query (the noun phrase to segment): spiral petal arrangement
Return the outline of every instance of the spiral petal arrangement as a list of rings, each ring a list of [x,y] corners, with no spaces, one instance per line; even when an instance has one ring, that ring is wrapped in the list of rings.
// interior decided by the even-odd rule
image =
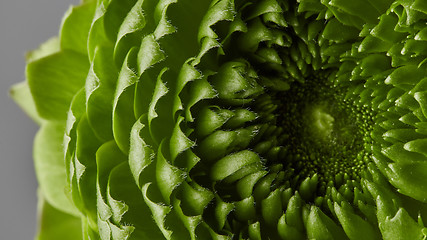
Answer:
[[[35,166],[40,187],[40,239],[138,239],[385,239],[426,239],[427,232],[427,150],[427,3],[423,0],[296,0],[197,0],[87,0],[69,10],[64,17],[59,37],[49,41],[28,55],[27,81],[13,89],[13,96],[41,126],[35,140],[34,154]]]

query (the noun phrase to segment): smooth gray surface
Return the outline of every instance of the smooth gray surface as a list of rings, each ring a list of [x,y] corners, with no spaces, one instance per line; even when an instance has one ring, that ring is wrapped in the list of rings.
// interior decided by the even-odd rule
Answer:
[[[47,39],[57,34],[63,15],[71,4],[77,5],[80,0],[0,0],[0,239],[9,240],[22,240],[33,239],[36,231],[37,221],[36,211],[37,203],[36,188],[37,188],[32,159],[32,141],[38,127],[31,121],[9,97],[8,92],[10,86],[25,79],[25,62],[24,58],[26,51],[36,48]]]

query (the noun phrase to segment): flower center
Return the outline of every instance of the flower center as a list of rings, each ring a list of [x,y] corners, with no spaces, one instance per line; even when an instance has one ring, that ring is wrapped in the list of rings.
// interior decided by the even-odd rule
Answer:
[[[310,135],[316,138],[320,141],[327,141],[331,139],[335,120],[333,116],[329,113],[327,111],[324,106],[315,106],[310,109],[307,109],[306,118],[306,127],[309,129]]]
[[[371,141],[370,134],[373,121],[369,109],[357,105],[357,101],[346,100],[344,92],[341,88],[328,83],[325,77],[309,77],[304,83],[298,82],[292,83],[289,90],[273,95],[272,101],[278,106],[273,114],[276,116],[274,124],[282,129],[277,145],[286,150],[282,158],[272,162],[272,166],[280,162],[287,168],[294,169],[293,176],[296,188],[306,178],[317,174],[320,186],[317,194],[322,194],[328,184],[333,183],[335,187],[339,187],[347,180],[360,179],[360,173],[369,159],[370,151],[366,146],[370,146]]]

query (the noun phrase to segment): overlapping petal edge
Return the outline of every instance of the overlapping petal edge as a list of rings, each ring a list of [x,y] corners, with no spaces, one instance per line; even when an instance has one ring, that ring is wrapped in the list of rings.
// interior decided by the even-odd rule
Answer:
[[[423,221],[426,217],[427,175],[427,86],[425,53],[427,49],[426,5],[422,0],[408,1],[331,1],[301,0],[296,3],[278,2],[271,0],[242,4],[231,0],[205,1],[105,1],[85,1],[79,6],[71,8],[64,18],[59,39],[52,40],[28,56],[27,83],[15,89],[31,90],[41,128],[35,143],[35,158],[37,174],[43,196],[48,204],[82,222],[83,239],[261,239],[269,234],[285,239],[358,239],[360,234],[369,239],[424,238],[427,234]],[[348,97],[371,109],[375,114],[375,125],[369,136],[372,140],[371,157],[359,182],[341,176],[342,187],[328,187],[325,194],[312,201],[307,197],[317,185],[316,175],[309,177],[296,189],[289,186],[275,187],[280,170],[265,168],[262,147],[240,141],[243,135],[252,140],[273,133],[277,128],[255,124],[263,118],[248,107],[264,91],[257,86],[260,81],[278,91],[285,91],[291,82],[279,83],[273,79],[261,79],[246,60],[227,58],[234,34],[241,36],[241,47],[247,52],[266,57],[263,62],[278,63],[273,53],[257,52],[259,44],[289,47],[289,59],[279,71],[283,78],[304,78],[309,70],[334,69],[329,81],[348,87]],[[224,183],[236,183],[239,200],[228,200],[218,188]],[[274,27],[291,29],[299,39],[294,44],[289,36],[275,31]],[[231,76],[239,80],[234,83],[222,80]],[[204,154],[207,145],[211,148],[212,156]],[[317,19],[306,24],[299,24],[305,19]],[[63,145],[58,144],[59,138],[65,133]],[[241,9],[252,9],[243,17]],[[277,158],[281,150],[270,155]],[[268,29],[257,23],[269,24]]]

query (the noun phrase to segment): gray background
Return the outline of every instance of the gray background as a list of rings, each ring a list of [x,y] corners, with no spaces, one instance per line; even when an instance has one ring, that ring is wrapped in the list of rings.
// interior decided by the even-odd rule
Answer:
[[[47,39],[57,34],[63,15],[71,4],[76,5],[80,0],[0,0],[0,240],[29,240],[34,238],[36,230],[37,214],[36,216],[37,200],[36,191],[37,185],[32,160],[32,143],[37,127],[19,108],[9,97],[8,92],[10,86],[25,79],[25,62],[24,58],[26,51],[36,48]]]

